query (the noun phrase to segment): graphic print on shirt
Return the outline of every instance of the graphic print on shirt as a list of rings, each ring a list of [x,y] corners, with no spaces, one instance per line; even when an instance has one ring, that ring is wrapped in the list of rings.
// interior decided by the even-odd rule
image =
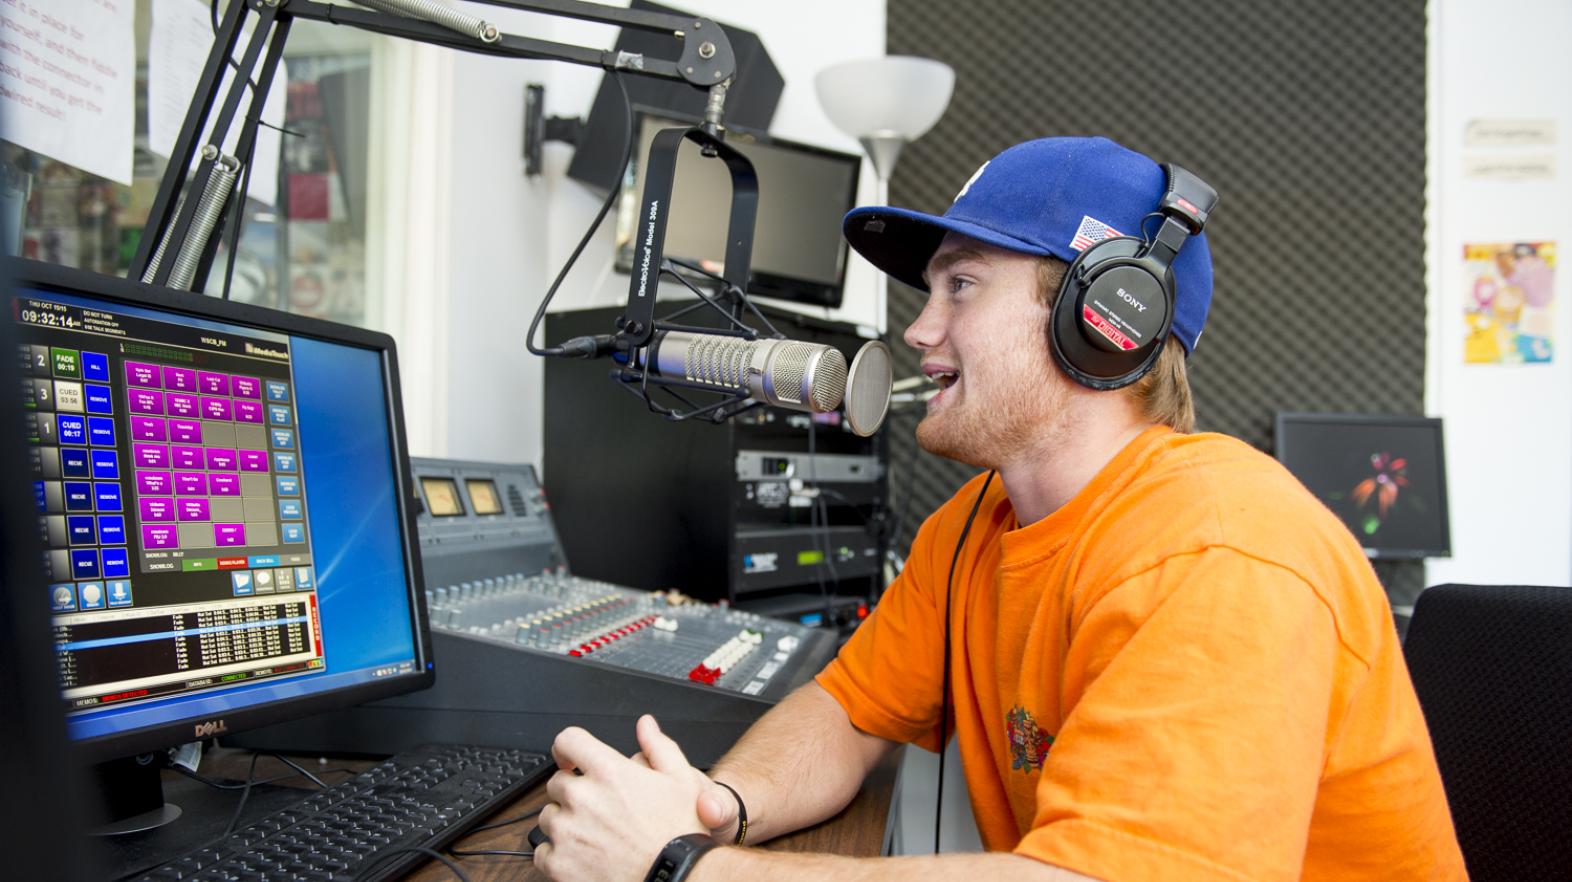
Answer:
[[[1041,730],[1032,714],[1018,704],[1005,714],[1006,732],[1012,759],[1012,769],[1029,772],[1042,769],[1046,757],[1054,740],[1054,736]]]

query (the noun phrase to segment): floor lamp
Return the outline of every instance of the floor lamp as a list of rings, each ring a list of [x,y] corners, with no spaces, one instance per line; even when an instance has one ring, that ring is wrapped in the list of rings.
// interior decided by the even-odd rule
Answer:
[[[902,56],[888,56],[840,63],[818,72],[815,81],[819,102],[832,122],[842,131],[858,139],[873,162],[877,178],[877,204],[887,206],[889,182],[903,147],[932,129],[948,105],[954,87],[954,71],[949,65],[930,59]],[[877,272],[875,294],[876,326],[881,336],[886,332],[888,278]]]

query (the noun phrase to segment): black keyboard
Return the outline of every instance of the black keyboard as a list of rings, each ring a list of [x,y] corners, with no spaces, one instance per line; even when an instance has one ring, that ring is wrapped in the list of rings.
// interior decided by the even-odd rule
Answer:
[[[549,776],[556,767],[547,756],[526,751],[458,745],[425,745],[402,752],[352,779],[333,785],[206,846],[168,862],[137,879],[146,880],[197,880],[201,882],[271,882],[290,879],[305,882],[370,882],[395,877],[430,857],[415,851],[389,854],[400,849],[418,847],[440,850],[494,811]]]

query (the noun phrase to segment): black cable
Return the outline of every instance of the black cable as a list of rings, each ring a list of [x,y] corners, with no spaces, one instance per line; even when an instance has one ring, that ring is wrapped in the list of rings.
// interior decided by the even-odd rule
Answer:
[[[295,770],[301,775],[305,777],[317,785],[320,789],[329,789],[328,785],[315,775],[297,763],[284,756],[271,752],[266,752],[266,755],[283,763]]]
[[[182,765],[171,763],[166,768],[214,789],[223,790],[239,790],[245,787],[245,783],[225,783],[194,772]],[[299,773],[289,773],[262,779],[254,782],[254,785],[263,785],[300,777]],[[324,769],[324,774],[341,772],[353,774],[353,770],[345,768]],[[319,786],[328,787],[319,781]]]
[[[363,864],[356,873],[355,878],[360,878],[364,876],[374,867],[381,864],[389,857],[411,852],[423,854],[441,862],[463,882],[470,882],[469,878],[458,864],[450,858],[431,848],[420,846],[411,846],[393,849],[381,852],[373,859]]]
[[[938,748],[939,757],[934,840],[934,854],[940,853],[940,839],[942,816],[944,775],[949,707],[951,652],[951,613],[953,590],[953,579],[960,555],[989,486],[995,475],[996,470],[990,470],[973,504],[953,553],[946,584],[944,656],[942,678],[940,727]]]
[[[489,856],[533,858],[535,852],[531,851],[504,850],[498,849],[478,849],[472,850],[466,849],[450,848],[449,852],[452,856],[460,858]]]
[[[494,849],[462,849],[458,847],[460,842],[475,834],[508,826],[538,816],[542,810],[538,808],[501,821],[475,827],[469,830],[458,840],[448,846],[448,853],[455,857],[497,856],[533,858],[533,851],[500,850]]]
[[[255,780],[255,774],[257,762],[261,755],[260,751],[253,751],[247,778],[241,792],[241,796],[236,808],[227,826],[215,844],[220,844],[228,839],[233,833],[237,827]]]
[[[525,343],[529,353],[540,356],[558,356],[568,354],[562,346],[540,348],[535,345],[534,338],[552,299],[581,254],[589,243],[620,195],[620,187],[613,186],[600,209],[542,299],[529,327]],[[625,129],[626,135],[619,169],[626,170],[632,157],[635,138],[632,103],[621,74],[616,72],[608,72],[618,87],[623,100]]]

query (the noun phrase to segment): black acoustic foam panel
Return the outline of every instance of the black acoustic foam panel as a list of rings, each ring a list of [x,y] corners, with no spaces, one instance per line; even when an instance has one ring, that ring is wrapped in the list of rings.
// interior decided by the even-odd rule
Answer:
[[[1201,175],[1222,198],[1209,230],[1216,276],[1212,316],[1189,365],[1201,429],[1232,434],[1268,451],[1276,410],[1422,413],[1424,386],[1425,3],[1421,0],[1394,0],[1376,8],[1357,0],[1322,0],[1310,4],[1215,0],[1205,3],[1137,2],[1086,4],[1049,0],[888,0],[888,52],[943,59],[958,73],[954,97],[940,124],[904,151],[891,183],[892,203],[941,213],[977,166],[1008,145],[1041,136],[1100,134]],[[917,452],[913,468],[890,484],[911,500],[894,547],[905,547],[923,517],[950,496],[974,470]],[[919,358],[897,339],[921,308],[924,294],[892,282],[888,306],[898,377],[917,373]],[[1419,564],[1391,564],[1380,569],[1395,603],[1408,603],[1423,585]],[[892,464],[911,463],[916,410],[892,416]]]

